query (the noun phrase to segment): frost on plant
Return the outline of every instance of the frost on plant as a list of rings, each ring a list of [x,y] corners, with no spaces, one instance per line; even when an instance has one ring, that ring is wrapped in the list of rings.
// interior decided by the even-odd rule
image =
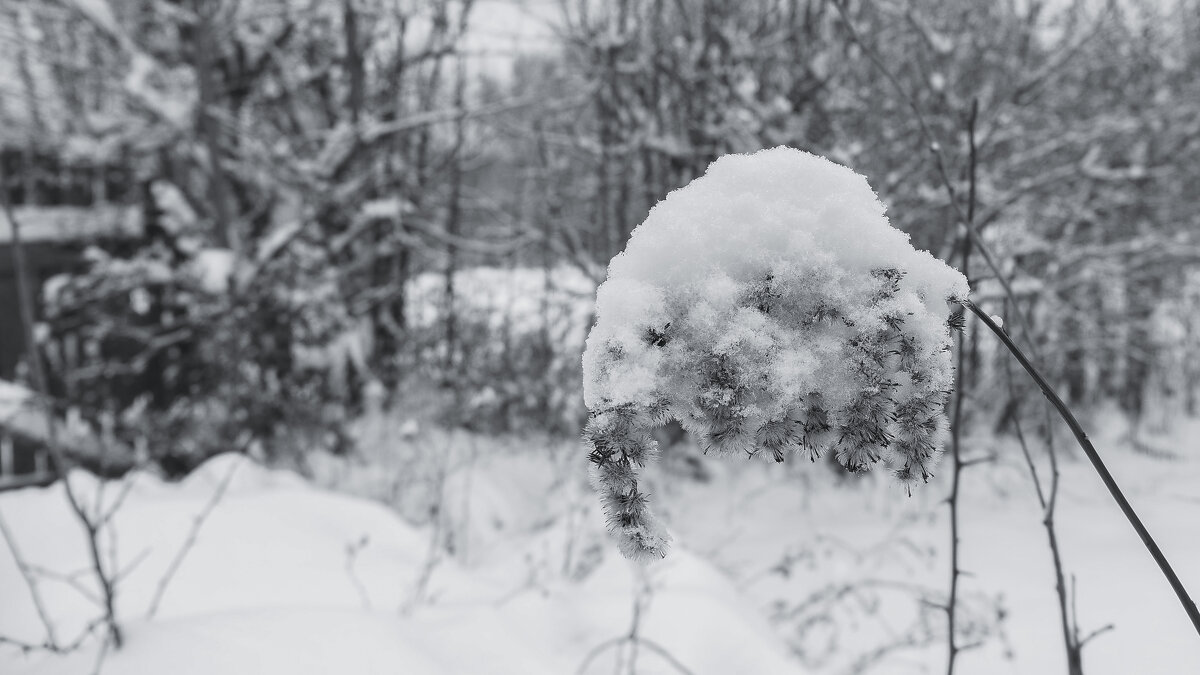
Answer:
[[[967,298],[965,277],[926,252],[914,249],[906,234],[890,226],[881,203],[862,176],[818,156],[782,147],[751,154],[722,156],[700,178],[667,196],[633,233],[625,251],[614,258],[597,297],[597,317],[583,358],[585,403],[592,414],[584,433],[595,483],[623,552],[634,559],[665,556],[670,537],[652,514],[637,477],[657,453],[652,428],[677,419],[707,451],[770,455],[778,462],[795,453],[813,459],[830,451],[850,470],[865,471],[881,461],[905,484],[927,479],[938,458],[946,430],[945,401],[953,380],[948,319],[953,301]]]

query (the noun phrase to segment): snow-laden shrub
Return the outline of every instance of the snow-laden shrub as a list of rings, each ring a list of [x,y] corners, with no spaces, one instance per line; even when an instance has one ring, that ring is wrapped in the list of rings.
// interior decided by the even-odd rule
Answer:
[[[585,401],[591,416],[584,433],[596,484],[623,552],[634,559],[664,556],[670,537],[650,512],[637,478],[658,449],[649,431],[675,418],[708,450],[751,455],[765,450],[778,461],[797,453],[812,458],[831,451],[845,467],[862,472],[882,460],[905,484],[927,479],[940,453],[946,429],[945,402],[953,381],[948,318],[952,301],[967,298],[966,278],[926,252],[913,249],[906,234],[890,226],[881,204],[863,176],[818,156],[782,147],[747,155],[730,155],[714,161],[705,175],[665,197],[633,233],[625,250],[611,261],[607,280],[597,291],[597,317],[583,357]]]
[[[260,270],[254,284],[233,294],[226,287],[231,269],[220,262],[233,258],[210,249],[185,259],[162,246],[150,245],[126,257],[91,249],[88,267],[75,274],[58,277],[45,284],[44,351],[53,392],[87,422],[111,435],[125,448],[145,448],[145,458],[114,458],[111,451],[95,462],[81,456],[75,460],[116,472],[137,459],[150,460],[169,476],[183,475],[212,455],[227,451],[259,449],[267,458],[293,460],[311,448],[339,449],[345,444],[343,403],[327,384],[327,374],[302,367],[294,356],[301,347],[316,348],[331,341],[345,320],[322,286],[300,271],[299,251],[282,257]]]

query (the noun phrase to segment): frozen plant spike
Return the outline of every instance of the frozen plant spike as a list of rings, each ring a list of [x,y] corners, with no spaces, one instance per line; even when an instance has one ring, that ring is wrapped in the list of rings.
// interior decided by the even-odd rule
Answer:
[[[876,195],[863,177],[824,158],[781,146],[747,155],[729,155],[716,160],[702,177],[665,197],[633,233],[624,251],[613,259],[597,297],[597,317],[583,357],[585,402],[592,414],[584,438],[592,464],[592,477],[624,554],[641,560],[664,556],[670,540],[637,480],[656,452],[649,430],[673,418],[679,421],[707,451],[751,455],[761,452],[779,461],[795,453],[810,458],[831,451],[846,467],[863,472],[882,462],[905,484],[926,480],[939,456],[946,431],[945,394],[953,387],[948,304],[967,299],[967,282],[960,273],[911,244],[907,235],[891,226]]]

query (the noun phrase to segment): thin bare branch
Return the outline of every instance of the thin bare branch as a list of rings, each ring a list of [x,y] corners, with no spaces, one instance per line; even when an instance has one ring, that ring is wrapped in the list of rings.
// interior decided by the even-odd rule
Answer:
[[[26,653],[39,651],[62,655],[71,653],[79,649],[92,634],[107,623],[107,617],[98,617],[85,626],[79,635],[70,642],[63,644],[53,644],[48,642],[37,644],[14,639],[0,635],[0,645],[7,645],[15,647]]]
[[[192,525],[185,540],[170,562],[164,576],[160,579],[146,615],[147,620],[154,618],[170,583],[182,565],[187,555],[195,545],[200,531],[206,521],[220,502],[226,491],[237,469],[240,465],[240,461],[232,461],[229,469],[221,480],[205,505],[194,517]]]
[[[122,644],[122,634],[115,615],[115,589],[102,562],[99,546],[99,528],[78,498],[70,481],[70,461],[59,442],[57,422],[48,385],[37,346],[31,278],[25,258],[20,220],[16,217],[7,189],[0,189],[0,203],[9,222],[11,237],[10,246],[17,285],[20,317],[23,328],[29,366],[45,417],[48,449],[56,472],[71,510],[85,532],[89,553],[97,581],[103,592],[105,615],[109,636],[118,649]],[[7,185],[6,173],[0,165],[0,186]]]
[[[39,590],[38,583],[33,569],[25,560],[19,549],[15,538],[4,518],[0,515],[0,533],[3,537],[11,553],[29,592],[33,604],[46,633],[46,644],[57,645],[57,640],[55,629]]]
[[[970,300],[964,300],[962,304],[971,311],[995,334],[1031,377],[1071,430],[1076,440],[1113,498],[1133,528],[1171,586],[1196,631],[1200,636],[1200,610],[1184,586],[1178,575],[1131,505],[1075,416],[1028,358],[1003,329],[998,326],[993,319]]]

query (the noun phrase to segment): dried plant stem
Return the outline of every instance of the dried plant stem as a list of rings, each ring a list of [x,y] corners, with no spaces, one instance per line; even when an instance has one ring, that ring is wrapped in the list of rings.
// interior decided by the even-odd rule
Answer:
[[[46,633],[46,644],[57,645],[58,643],[53,623],[47,611],[38,586],[38,581],[35,576],[34,568],[26,562],[20,552],[15,538],[10,531],[4,518],[0,516],[0,532],[8,546],[18,569],[22,576],[29,591],[33,604]]]
[[[201,529],[223,497],[229,486],[235,473],[240,465],[240,461],[232,461],[229,469],[218,484],[209,500],[198,514],[194,517],[192,525],[185,540],[169,564],[164,576],[160,579],[153,596],[146,615],[147,620],[154,618],[169,585],[181,566],[183,562],[196,543]]]
[[[965,398],[965,388],[963,378],[966,363],[964,334],[960,330],[956,338],[955,396],[953,403],[953,417],[951,426],[950,453],[952,459],[950,492],[946,500],[950,516],[950,577],[948,597],[945,607],[947,618],[947,633],[948,649],[947,674],[953,675],[956,657],[960,650],[956,640],[956,632],[958,584],[961,573],[959,566],[959,501],[961,473],[964,467],[961,450],[961,431]],[[964,271],[969,251],[969,241],[963,248]]]
[[[47,446],[52,458],[55,473],[62,484],[65,496],[73,513],[85,531],[92,566],[101,589],[108,635],[114,647],[119,649],[123,642],[122,633],[116,619],[115,608],[115,586],[102,561],[99,549],[100,521],[92,518],[78,499],[69,481],[69,461],[58,441],[56,421],[47,381],[37,349],[31,283],[24,252],[20,223],[14,212],[6,189],[0,189],[0,201],[11,231],[10,246],[17,289],[20,318],[24,334],[31,376],[43,408],[47,430]],[[6,185],[6,177],[0,166],[0,186]]]
[[[964,332],[958,331],[956,345],[955,393],[951,434],[952,477],[950,494],[947,499],[950,513],[951,555],[951,570],[948,599],[946,604],[948,653],[947,666],[947,675],[953,675],[957,655],[962,651],[956,640],[958,583],[962,573],[959,564],[959,501],[961,474],[968,464],[963,461],[961,449],[961,431],[965,401],[965,380],[966,357]],[[961,273],[969,280],[969,265],[975,230],[968,225],[973,221],[975,206],[977,154],[976,150],[975,131],[978,109],[978,101],[973,101],[967,125],[969,148],[969,190],[966,217],[967,227],[963,228],[961,235]]]
[[[638,672],[637,663],[637,649],[643,647],[659,656],[681,675],[693,675],[693,672],[662,646],[640,634],[642,615],[649,603],[652,595],[652,589],[642,570],[638,570],[636,584],[634,591],[633,606],[630,628],[627,634],[606,641],[597,645],[587,654],[577,670],[577,675],[585,675],[595,659],[608,650],[628,646],[629,652],[627,658],[622,658],[622,654],[618,653],[618,661],[617,672],[634,675]]]
[[[369,542],[369,538],[365,533],[356,541],[348,543],[346,547],[345,570],[350,581],[359,597],[362,607],[368,611],[372,609],[372,604],[370,600],[370,595],[356,570],[356,565],[359,555]]]
[[[1044,489],[1022,428],[1019,408],[1013,414],[1014,429],[1025,461],[1035,488],[1035,493],[1042,512],[1042,523],[1047,535],[1055,576],[1055,588],[1059,606],[1060,621],[1068,667],[1068,675],[1083,675],[1081,646],[1076,639],[1078,630],[1070,611],[1062,560],[1054,517],[1056,509],[1059,479],[1056,450],[1053,446],[1052,435],[1048,420],[1046,428],[1050,466],[1049,488]],[[1018,399],[1010,364],[1005,360],[1005,370],[1011,397]]]
[[[1183,605],[1198,634],[1200,634],[1200,612],[1166,559],[1126,499],[1075,418],[1028,360],[1017,345],[987,315],[968,300],[965,305],[983,320],[990,329],[995,332],[1033,378],[1067,424],[1109,491],[1157,563]],[[834,2],[834,6],[839,13],[852,38],[900,95],[912,110],[935,163],[938,174],[950,198],[950,203],[964,226],[967,238],[994,274],[1012,305],[1013,314],[1030,343],[1034,345],[1029,321],[1020,307],[1008,276],[1003,273],[990,250],[977,235],[971,214],[964,213],[947,170],[941,150],[915,98],[908,93],[874,50],[862,40],[842,3]],[[972,208],[974,199],[969,199],[968,209]],[[949,670],[953,673],[953,660]]]
[[[0,645],[7,645],[18,649],[25,653],[36,652],[46,652],[54,654],[63,655],[74,652],[80,648],[88,637],[89,637],[107,621],[103,616],[92,621],[70,642],[65,644],[46,642],[39,644],[31,643],[0,636]],[[105,640],[101,648],[102,653],[107,647],[111,640]]]
[[[1075,438],[1111,495],[1146,547],[1174,591],[1198,634],[1200,636],[1200,613],[1195,602],[1188,593],[1175,571],[1132,507],[1078,421],[1066,405],[1022,351],[1008,335],[993,319],[970,300],[965,300],[961,303],[971,311],[995,334],[1031,377],[1071,430]]]

